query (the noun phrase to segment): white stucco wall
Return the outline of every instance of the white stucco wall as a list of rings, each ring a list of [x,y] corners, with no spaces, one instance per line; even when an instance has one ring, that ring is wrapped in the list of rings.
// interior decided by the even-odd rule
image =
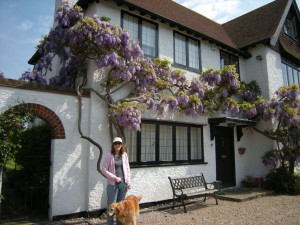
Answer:
[[[51,161],[52,165],[50,169],[50,185],[49,189],[50,193],[49,199],[50,203],[49,217],[52,218],[52,216],[72,213],[84,211],[86,210],[88,190],[87,181],[87,177],[88,169],[86,165],[89,154],[88,142],[80,138],[77,128],[77,101],[75,96],[57,94],[5,87],[0,87],[0,111],[1,113],[12,107],[21,103],[34,103],[42,105],[52,110],[59,118],[64,126],[66,137],[65,139],[54,139],[51,143]],[[89,98],[83,98],[83,107],[87,110],[89,102]],[[83,120],[87,121],[88,117],[83,115]],[[87,132],[87,129],[83,128],[83,132]]]
[[[282,72],[281,67],[281,58],[279,53],[264,45],[259,44],[254,48],[250,48],[249,50],[253,57],[246,59],[240,58],[241,80],[248,82],[252,80],[256,80],[258,84],[261,89],[263,97],[269,99],[273,96],[276,90],[281,86],[283,86]],[[261,56],[262,60],[256,59],[256,56]]]
[[[240,58],[241,80],[248,82],[252,80],[256,80],[262,92],[263,98],[270,99],[275,96],[275,92],[279,87],[283,86],[282,72],[281,67],[281,58],[279,53],[264,45],[258,44],[255,48],[248,48],[252,55],[252,57],[248,59],[244,59]],[[275,143],[269,139],[260,134],[255,131],[243,128],[244,134],[238,146],[248,146],[245,155],[236,157],[236,166],[240,169],[236,171],[237,178],[237,182],[239,182],[243,179],[245,175],[262,176],[262,177],[267,174],[270,168],[265,167],[261,162],[261,156],[265,152],[275,148]],[[272,122],[260,122],[255,126],[262,131],[263,131],[272,127],[273,126]],[[261,56],[263,60],[258,60],[255,56]],[[244,138],[246,134],[246,138]]]
[[[209,43],[209,41],[202,41],[201,44],[201,61],[202,71],[204,71],[210,68],[216,69],[220,69],[220,49],[214,44]]]
[[[239,186],[241,185],[241,182],[246,176],[250,175],[254,177],[264,177],[268,172],[268,168],[263,165],[261,158],[265,151],[272,149],[274,143],[262,135],[250,128],[243,128],[243,135],[240,141],[235,143],[235,153],[236,175],[236,185]],[[246,151],[244,154],[240,155],[237,148],[246,147]],[[236,135],[235,138],[236,141]]]

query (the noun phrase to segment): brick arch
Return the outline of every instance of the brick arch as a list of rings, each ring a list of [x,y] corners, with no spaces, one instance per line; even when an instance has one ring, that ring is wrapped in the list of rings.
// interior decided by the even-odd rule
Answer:
[[[61,121],[57,115],[50,109],[42,105],[34,103],[25,103],[21,104],[14,107],[20,107],[25,108],[25,110],[34,115],[40,118],[46,122],[50,126],[52,135],[52,139],[65,139],[65,130],[63,125]]]

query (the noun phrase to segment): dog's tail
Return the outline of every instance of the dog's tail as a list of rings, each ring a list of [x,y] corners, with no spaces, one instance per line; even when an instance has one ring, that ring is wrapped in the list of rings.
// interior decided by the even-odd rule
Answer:
[[[139,202],[142,198],[142,194],[138,194],[140,195],[136,196]]]

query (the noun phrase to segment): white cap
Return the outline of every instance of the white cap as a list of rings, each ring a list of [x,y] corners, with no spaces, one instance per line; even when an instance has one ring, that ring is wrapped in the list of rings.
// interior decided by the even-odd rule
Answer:
[[[121,142],[122,144],[122,139],[120,137],[116,137],[113,139],[113,143],[117,142]]]

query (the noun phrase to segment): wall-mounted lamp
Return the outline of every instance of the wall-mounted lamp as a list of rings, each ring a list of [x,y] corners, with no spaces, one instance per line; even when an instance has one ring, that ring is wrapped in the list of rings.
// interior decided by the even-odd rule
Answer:
[[[256,58],[258,60],[262,60],[263,59],[261,55],[257,55]]]
[[[215,51],[217,47],[215,43],[212,43],[211,46],[212,51]]]

